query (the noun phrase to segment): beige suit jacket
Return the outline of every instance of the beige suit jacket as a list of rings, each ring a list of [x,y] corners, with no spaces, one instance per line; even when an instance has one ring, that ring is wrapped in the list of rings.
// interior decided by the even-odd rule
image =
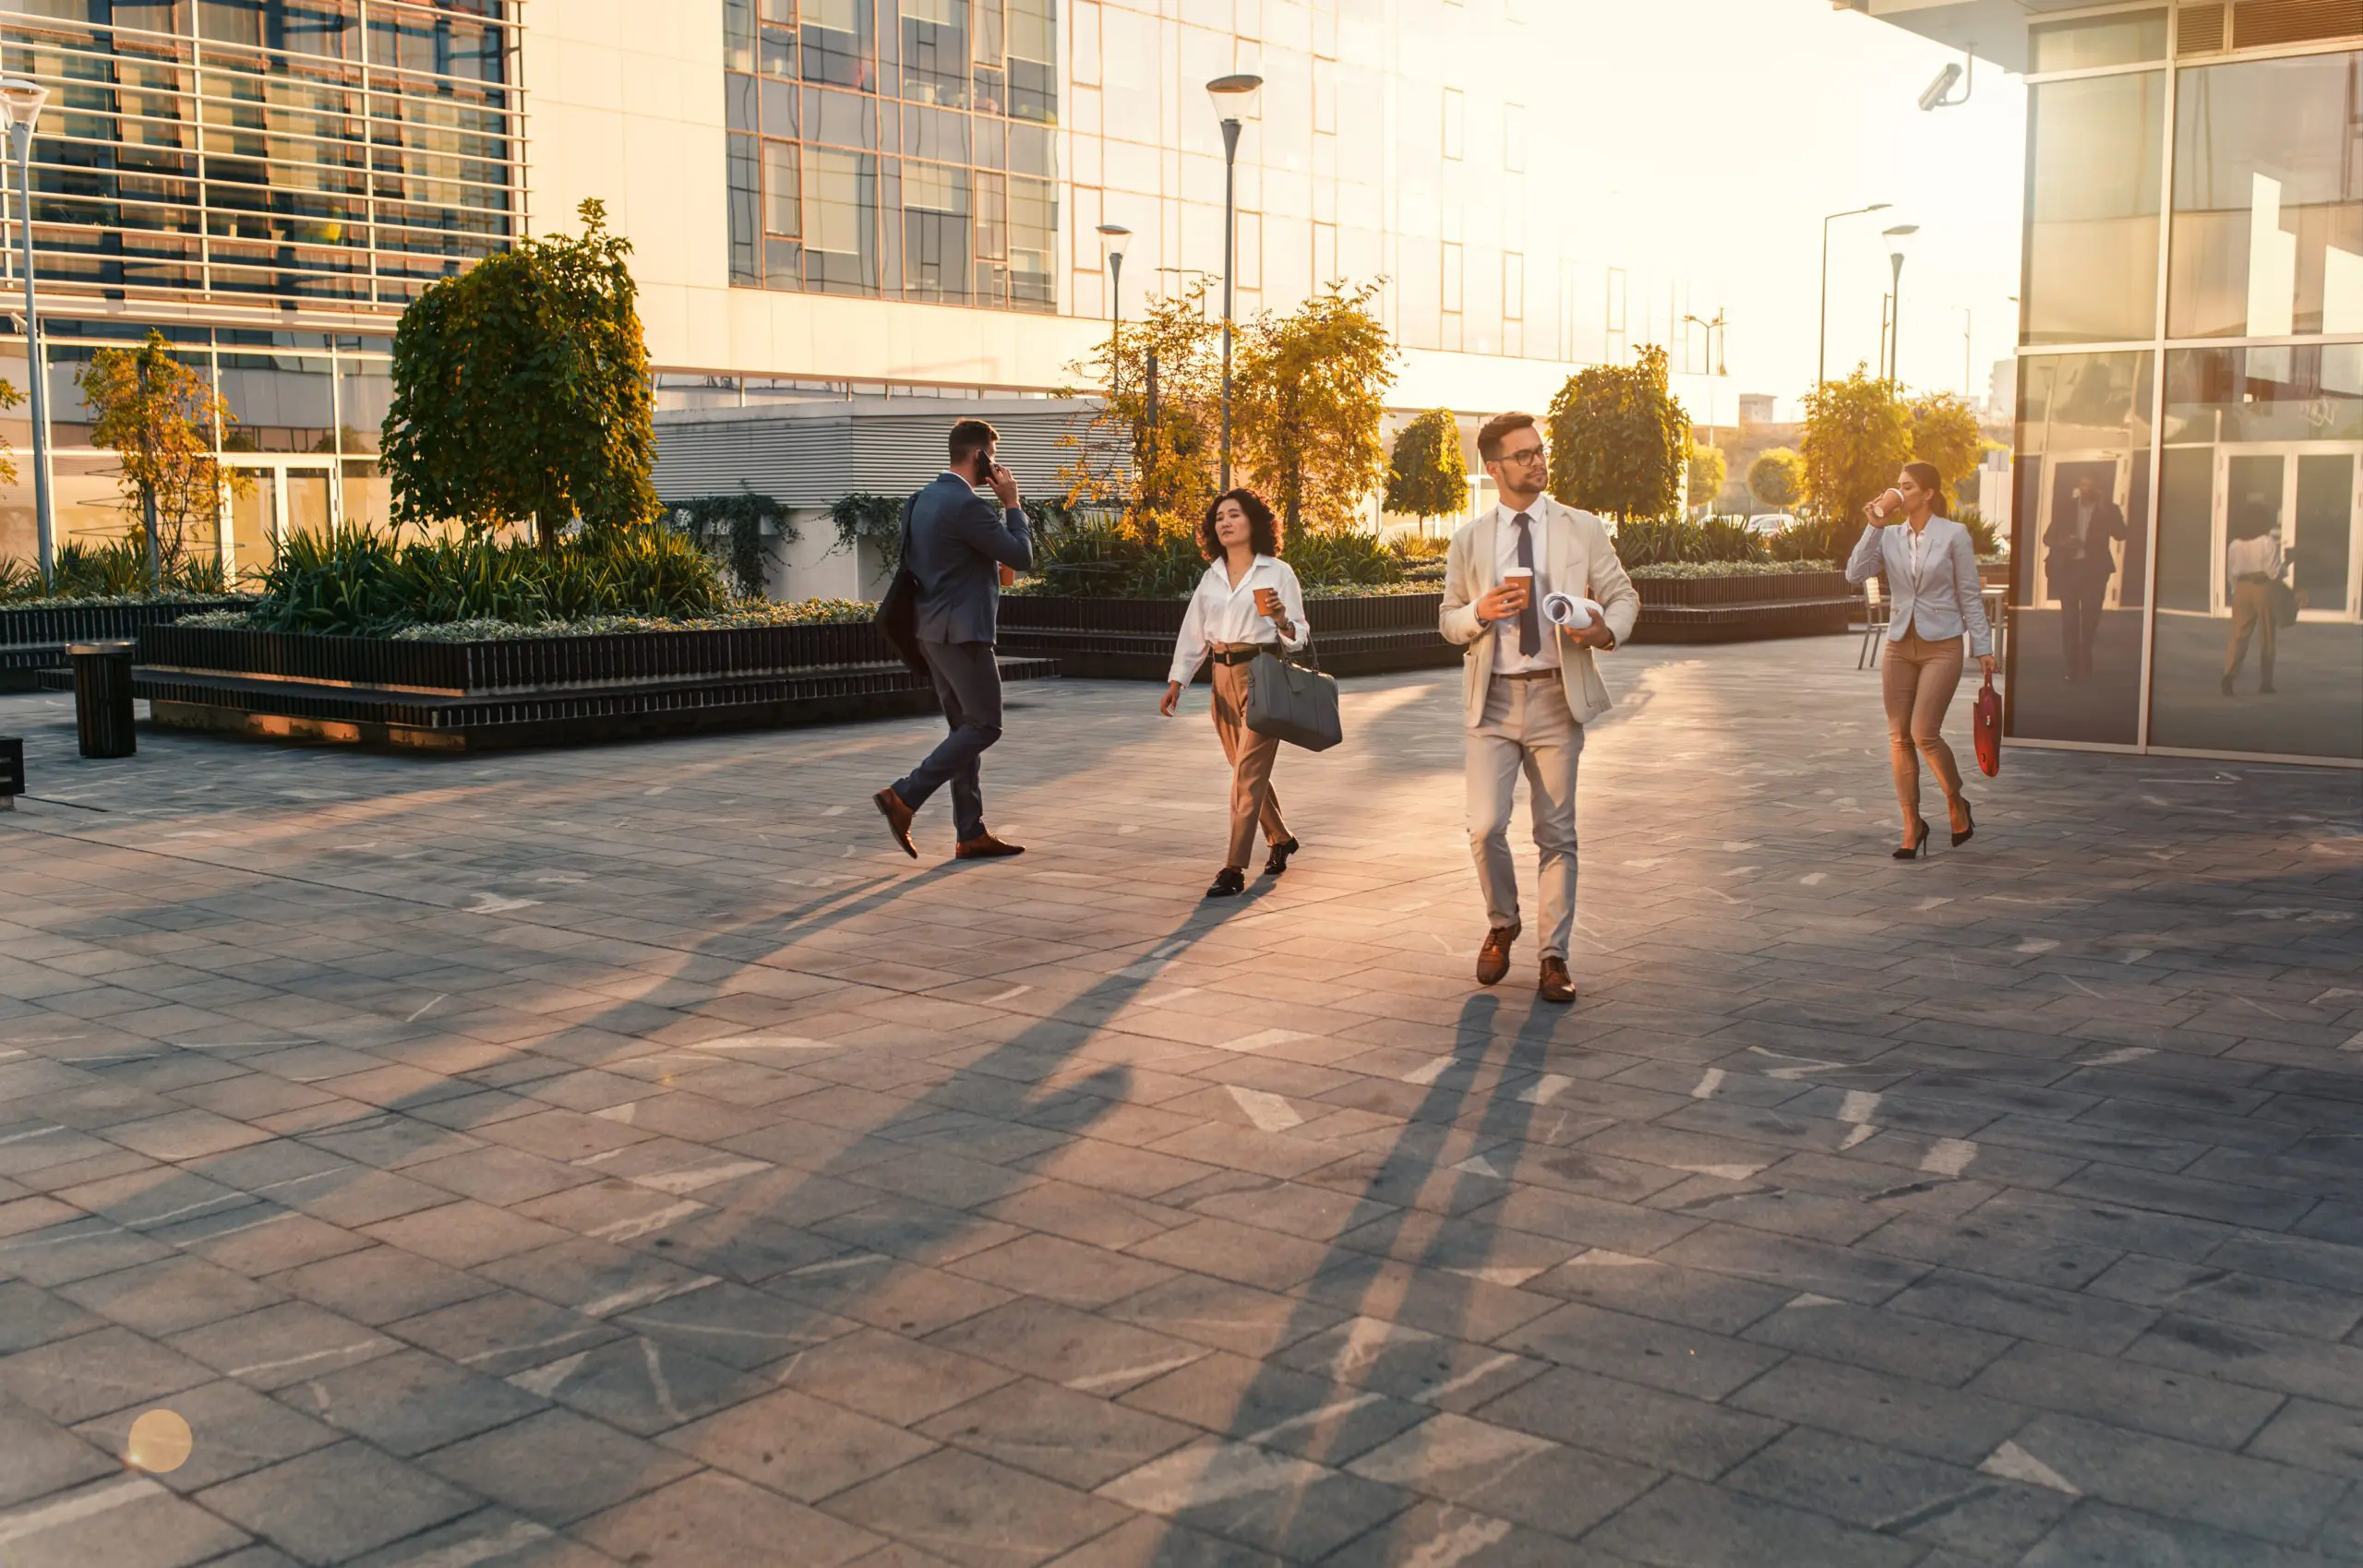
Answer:
[[[1490,509],[1457,532],[1448,551],[1440,623],[1442,636],[1464,649],[1464,704],[1469,726],[1481,724],[1497,643],[1493,626],[1480,619],[1475,601],[1499,584],[1498,552],[1499,509]],[[1602,605],[1606,623],[1620,646],[1629,640],[1639,615],[1639,600],[1601,521],[1591,513],[1567,508],[1546,495],[1530,510],[1544,521],[1547,580],[1554,591],[1583,594]],[[1613,705],[1590,649],[1576,645],[1562,630],[1545,622],[1545,634],[1561,638],[1562,676],[1570,711],[1579,723],[1590,723]]]

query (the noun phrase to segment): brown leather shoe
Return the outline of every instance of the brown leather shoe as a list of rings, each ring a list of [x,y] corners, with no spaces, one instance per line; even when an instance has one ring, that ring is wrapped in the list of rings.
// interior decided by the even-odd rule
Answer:
[[[1538,993],[1542,1001],[1563,1005],[1577,1001],[1577,992],[1565,960],[1562,957],[1547,955],[1541,960]]]
[[[902,801],[895,790],[890,786],[873,795],[873,802],[885,819],[897,844],[912,858],[918,858],[918,853],[909,832],[915,820],[915,812]]]
[[[1024,847],[1000,840],[988,830],[972,839],[960,842],[955,847],[955,857],[966,860],[990,858],[1015,856],[1025,853]]]
[[[1512,946],[1521,932],[1522,925],[1514,924],[1507,927],[1495,927],[1489,930],[1477,962],[1476,977],[1481,984],[1490,986],[1496,984],[1505,976],[1509,967]]]

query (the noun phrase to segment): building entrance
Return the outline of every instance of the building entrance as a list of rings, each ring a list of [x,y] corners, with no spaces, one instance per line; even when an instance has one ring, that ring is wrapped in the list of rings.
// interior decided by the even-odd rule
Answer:
[[[334,516],[334,462],[314,460],[258,461],[243,455],[227,468],[246,482],[232,488],[222,535],[224,570],[234,580],[258,578],[270,569],[284,542],[301,531],[326,532]]]

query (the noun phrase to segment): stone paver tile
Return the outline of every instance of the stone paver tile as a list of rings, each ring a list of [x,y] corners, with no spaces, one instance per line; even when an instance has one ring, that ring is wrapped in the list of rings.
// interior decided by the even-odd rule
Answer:
[[[1577,1552],[1584,1568],[1633,1568],[1628,1561],[1588,1545],[1577,1549],[1562,1538],[1475,1510],[1445,1502],[1424,1500],[1323,1559],[1323,1568],[1424,1568],[1431,1563],[1450,1563],[1455,1568],[1565,1568]]]
[[[181,1417],[189,1426],[192,1446],[185,1464],[157,1478],[174,1491],[189,1492],[335,1442],[342,1434],[239,1382],[223,1381],[176,1393],[155,1406],[133,1406],[80,1426],[76,1430],[86,1440],[109,1454],[126,1455],[132,1423],[149,1408],[163,1408]]]
[[[1026,1377],[925,1420],[915,1429],[920,1433],[1071,1486],[1091,1489],[1196,1437],[1195,1428]]]
[[[395,1339],[307,1303],[291,1300],[173,1336],[172,1347],[230,1376],[264,1389],[272,1389],[390,1353],[401,1347]]]
[[[1894,1298],[1893,1308],[1899,1311],[2098,1354],[2115,1354],[2128,1347],[2158,1320],[2155,1309],[2126,1305],[2075,1291],[2067,1291],[1947,1269],[1929,1275]]]
[[[751,1369],[781,1360],[860,1329],[856,1322],[784,1299],[767,1292],[724,1281],[642,1306],[623,1309],[606,1320],[610,1324],[735,1367]]]
[[[530,1394],[553,1400],[641,1436],[651,1436],[754,1396],[770,1387],[767,1381],[649,1337],[636,1336],[570,1353],[544,1365],[511,1373],[506,1381]]]
[[[1909,1379],[1797,1355],[1732,1395],[1728,1403],[1736,1407],[1783,1420],[1798,1422],[1956,1464],[1976,1465],[2014,1430],[2029,1414],[2023,1406]]]
[[[0,1359],[0,1390],[62,1424],[76,1423],[141,1402],[151,1402],[213,1380],[214,1373],[196,1360],[121,1328],[110,1328],[57,1341]]]
[[[1925,1555],[1922,1546],[1834,1523],[1817,1514],[1673,1478],[1592,1533],[1586,1541],[1641,1562],[1680,1564],[1682,1568],[1759,1568],[1774,1562],[1815,1563],[1816,1568],[1910,1568]]]
[[[210,1512],[231,1520],[306,1563],[337,1563],[469,1512],[476,1503],[464,1493],[409,1464],[389,1457],[360,1442],[348,1441],[226,1482],[198,1493],[196,1500]]]
[[[1413,1497],[1400,1490],[1261,1446],[1206,1438],[1149,1462],[1098,1487],[1097,1496],[1293,1561],[1321,1558],[1411,1505]]]
[[[1963,1550],[1984,1560],[2012,1561],[2045,1535],[2073,1503],[2066,1494],[1806,1428],[1798,1427],[1746,1461],[1726,1477],[1728,1487],[1762,1499],[1818,1513],[1856,1526]]]
[[[1085,1393],[1112,1397],[1210,1354],[1204,1346],[1038,1299],[1020,1299],[936,1333],[928,1343]]]
[[[1342,1314],[1326,1307],[1203,1275],[1177,1273],[1169,1280],[1107,1308],[1107,1315],[1193,1342],[1249,1356],[1267,1356],[1316,1334],[1340,1321]]]
[[[2354,1478],[2363,1478],[2363,1414],[2345,1407],[2300,1398],[2287,1401],[2244,1450],[2252,1456]]]
[[[349,1568],[442,1568],[454,1563],[467,1563],[472,1568],[626,1568],[621,1561],[539,1523],[498,1507],[486,1507],[355,1559]]]
[[[1590,1370],[1698,1397],[1721,1398],[1781,1362],[1783,1353],[1699,1330],[1571,1302],[1496,1339],[1505,1348],[1565,1365]]]
[[[1780,1435],[1785,1423],[1730,1407],[1572,1369],[1558,1367],[1478,1407],[1484,1419],[1655,1468],[1712,1481]]]
[[[1137,1514],[1121,1526],[1057,1558],[1049,1568],[1283,1568],[1280,1559],[1251,1547],[1188,1528],[1163,1518]],[[879,1563],[875,1568],[897,1568],[894,1564]]]
[[[433,1452],[419,1462],[445,1478],[551,1526],[568,1523],[680,1478],[696,1468],[690,1461],[569,1410],[550,1410]]]
[[[1347,1465],[1351,1473],[1564,1536],[1576,1537],[1647,1490],[1661,1478],[1656,1471],[1559,1443],[1526,1431],[1462,1416],[1440,1413]]]
[[[2123,1353],[2126,1360],[2205,1375],[2243,1384],[2363,1407],[2363,1348],[2177,1315],[2166,1315]]]
[[[878,1533],[897,1538],[966,1568],[1030,1568],[1124,1522],[1127,1513],[1120,1506],[960,1450],[947,1448],[833,1497],[824,1506],[828,1513]]]
[[[365,1225],[366,1235],[454,1268],[467,1268],[568,1239],[566,1231],[479,1203],[465,1200],[411,1211]]]
[[[817,1502],[931,1451],[938,1444],[890,1425],[790,1390],[779,1390],[665,1435],[664,1445],[805,1502]]]
[[[420,1314],[483,1294],[493,1287],[489,1284],[393,1246],[375,1245],[274,1275],[271,1283],[285,1291],[357,1322],[373,1326]]]
[[[383,1325],[385,1334],[432,1351],[466,1368],[502,1376],[619,1337],[622,1331],[613,1325],[517,1291],[498,1290],[431,1312]]]
[[[875,1329],[864,1329],[799,1352],[775,1371],[779,1382],[900,1426],[910,1426],[1013,1380],[1016,1372],[971,1354]]]
[[[13,1401],[0,1400],[0,1508],[7,1508],[120,1470],[120,1463],[111,1456],[103,1444],[96,1445]]]
[[[105,1320],[61,1296],[22,1281],[0,1281],[0,1356],[105,1326]]]
[[[2277,1394],[2217,1379],[2183,1373],[2115,1358],[2096,1357],[2029,1341],[2018,1344],[1965,1385],[1970,1392],[2212,1447],[2235,1450],[2254,1437],[2283,1403]]]
[[[179,1498],[145,1475],[121,1475],[0,1514],[0,1542],[10,1568],[86,1568],[102,1562],[108,1568],[185,1568],[238,1547],[249,1538],[241,1529]]]
[[[423,1351],[403,1350],[342,1371],[303,1380],[282,1390],[279,1396],[294,1408],[363,1438],[396,1455],[411,1457],[545,1409],[547,1402],[501,1381],[473,1372]]]
[[[1134,1390],[1122,1400],[1127,1406],[1192,1424],[1214,1434],[1335,1465],[1344,1463],[1429,1418],[1428,1408],[1370,1390],[1349,1387],[1277,1365],[1217,1352]]]
[[[1888,1307],[1867,1307],[1803,1292],[1745,1330],[1742,1338],[1897,1375],[1960,1387],[2014,1344],[2002,1335],[1935,1320],[1906,1316]]]
[[[1467,1412],[1548,1370],[1547,1362],[1373,1318],[1349,1318],[1278,1353],[1277,1363],[1305,1372],[1442,1409]]]
[[[2286,1545],[2303,1545],[2348,1489],[2345,1479],[2258,1459],[2245,1458],[2103,1425],[2079,1418],[2045,1413],[2026,1425],[2011,1440],[2018,1450],[2038,1461],[2086,1495]]]
[[[579,1239],[529,1252],[517,1254],[479,1264],[471,1272],[597,1319],[678,1295],[713,1278],[642,1251],[599,1240]]]
[[[2310,1551],[2298,1550],[2174,1518],[2165,1518],[2088,1499],[2021,1560],[2021,1568],[2115,1568],[2117,1564],[2169,1563],[2175,1568],[2327,1568],[2329,1560]]]
[[[1013,1299],[1007,1289],[941,1270],[903,1263],[879,1253],[856,1253],[797,1266],[762,1281],[762,1288],[815,1311],[837,1314],[906,1335],[924,1335]]]
[[[575,1525],[571,1534],[634,1568],[777,1568],[786,1550],[800,1568],[836,1568],[875,1551],[885,1543],[876,1535],[728,1476],[705,1471],[688,1477]]]
[[[1098,1309],[1178,1276],[1176,1270],[1112,1251],[1034,1232],[971,1253],[948,1265],[949,1271],[1011,1290],[1051,1299],[1079,1309]]]
[[[1561,1265],[1521,1283],[1532,1290],[1629,1313],[1692,1325],[1721,1335],[1738,1335],[1783,1306],[1797,1293],[1793,1289],[1706,1268],[1685,1267],[1661,1258],[1645,1258],[1603,1249],[1588,1249]]]
[[[283,1292],[194,1256],[177,1255],[59,1287],[58,1295],[145,1335],[162,1336],[260,1309],[284,1299]]]

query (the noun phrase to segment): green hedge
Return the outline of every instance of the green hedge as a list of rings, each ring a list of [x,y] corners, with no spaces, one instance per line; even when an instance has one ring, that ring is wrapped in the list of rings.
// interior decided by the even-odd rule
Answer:
[[[185,559],[179,568],[167,570],[162,592],[150,592],[144,539],[134,537],[94,545],[70,541],[54,551],[52,575],[45,584],[34,565],[11,557],[0,557],[0,604],[17,606],[168,601],[223,596],[229,589],[217,557]]]

